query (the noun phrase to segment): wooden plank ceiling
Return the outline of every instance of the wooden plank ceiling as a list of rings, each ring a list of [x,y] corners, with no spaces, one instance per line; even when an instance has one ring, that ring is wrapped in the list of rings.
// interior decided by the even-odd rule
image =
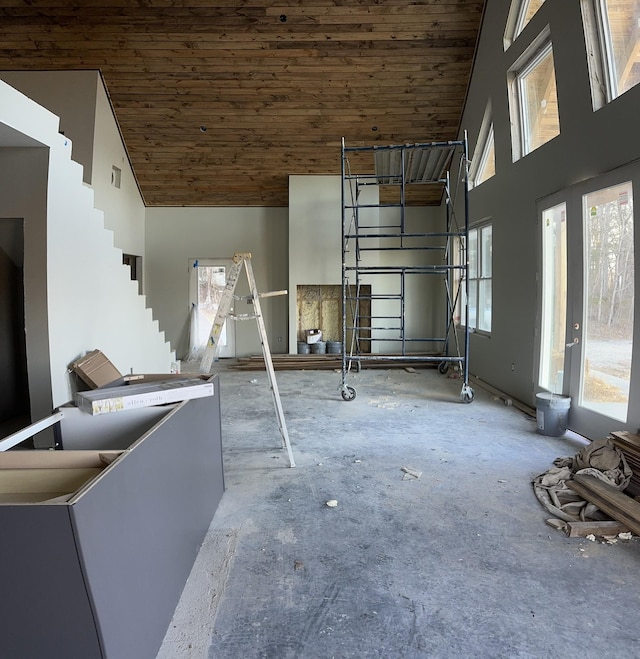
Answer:
[[[288,206],[288,174],[340,173],[340,138],[344,136],[348,145],[395,144],[456,139],[484,2],[480,0],[0,0],[0,70],[99,69],[102,73],[146,204],[150,206]],[[422,186],[413,203],[437,203],[439,195]]]

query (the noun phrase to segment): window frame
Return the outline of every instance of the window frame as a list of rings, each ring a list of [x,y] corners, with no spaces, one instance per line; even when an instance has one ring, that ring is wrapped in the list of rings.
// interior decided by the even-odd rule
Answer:
[[[537,36],[508,70],[508,79],[512,134],[512,158],[514,162],[538,149],[559,136],[561,131],[559,106],[558,110],[558,134],[534,148],[530,148],[530,136],[527,131],[528,122],[525,116],[525,105],[523,97],[524,80],[550,53],[553,58],[553,45],[549,25]],[[553,74],[555,78],[555,58],[553,60]],[[556,104],[557,102],[557,85],[556,87]]]
[[[532,0],[512,0],[507,20],[503,41],[504,50],[506,51],[514,42],[533,18],[540,10],[544,4],[545,0],[542,0],[540,7],[536,11],[526,22],[525,19],[526,15]]]
[[[489,328],[478,326],[481,292],[481,282],[489,282],[491,302],[489,306],[492,317],[493,307],[493,257],[493,223],[490,217],[473,224],[468,231],[468,240],[474,233],[477,237],[476,262],[476,271],[473,277],[469,257],[468,242],[465,241],[465,236],[460,236],[459,248],[457,252],[460,256],[461,260],[466,259],[467,269],[461,271],[460,280],[462,296],[460,295],[457,317],[460,327],[467,327],[469,331],[490,337],[493,323],[489,322]],[[465,297],[466,291],[471,289],[472,282],[475,282],[475,319],[473,325],[467,325],[468,320],[465,316],[466,307],[472,308],[471,301],[467,306]],[[491,259],[488,270],[485,266],[483,234],[488,231],[491,237],[490,242]]]
[[[491,102],[487,106],[479,133],[469,173],[469,188],[472,189],[477,187],[494,176],[495,176],[495,145],[494,126],[491,117]],[[493,173],[482,180],[478,180],[480,175],[484,170],[487,164],[489,156],[493,149]]]
[[[581,0],[584,34],[587,47],[587,55],[593,110],[596,111],[630,90],[632,87],[622,92],[618,89],[619,82],[616,75],[615,54],[610,26],[608,9],[606,0]]]

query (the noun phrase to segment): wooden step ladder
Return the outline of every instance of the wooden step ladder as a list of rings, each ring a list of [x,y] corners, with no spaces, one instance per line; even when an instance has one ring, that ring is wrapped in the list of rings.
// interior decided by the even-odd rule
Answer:
[[[233,263],[227,275],[226,284],[222,294],[199,369],[201,373],[210,373],[214,362],[218,357],[220,349],[220,337],[225,322],[228,318],[236,320],[256,319],[263,355],[268,376],[283,445],[287,452],[290,468],[295,466],[283,411],[265,326],[260,305],[260,298],[287,294],[286,290],[260,294],[259,295],[251,263],[251,253],[245,252],[236,252],[233,257]],[[254,314],[233,315],[230,312],[233,299],[245,299],[253,304]],[[249,286],[250,294],[244,298],[235,297],[235,289],[243,267],[246,273]]]

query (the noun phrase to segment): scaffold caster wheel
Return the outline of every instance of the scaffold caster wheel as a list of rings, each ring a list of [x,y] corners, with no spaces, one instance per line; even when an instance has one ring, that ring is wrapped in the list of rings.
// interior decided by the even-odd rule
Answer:
[[[439,363],[438,368],[439,373],[444,375],[448,372],[449,368],[449,362],[445,361],[443,361]]]
[[[474,399],[474,395],[475,397],[474,391],[470,386],[465,384],[462,389],[461,394],[461,399],[463,403],[471,403]]]
[[[341,395],[344,401],[353,401],[356,397],[356,390],[353,386],[344,385],[341,389]]]

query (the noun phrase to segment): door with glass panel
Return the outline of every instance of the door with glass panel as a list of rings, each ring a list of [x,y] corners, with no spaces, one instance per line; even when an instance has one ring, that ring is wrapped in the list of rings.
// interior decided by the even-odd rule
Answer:
[[[543,205],[541,210],[542,246],[539,389],[572,396],[570,427],[580,433],[591,438],[604,437],[612,430],[637,426],[632,404],[634,387],[631,370],[633,346],[635,273],[634,261],[633,178],[628,171],[628,177],[619,173],[581,184]]]
[[[222,295],[225,289],[227,272],[233,264],[232,260],[220,259],[199,259],[190,261],[191,276],[190,287],[190,301],[192,306],[191,339],[191,352],[200,358],[207,343]],[[219,358],[235,357],[235,323],[225,321],[219,340],[220,345]]]

